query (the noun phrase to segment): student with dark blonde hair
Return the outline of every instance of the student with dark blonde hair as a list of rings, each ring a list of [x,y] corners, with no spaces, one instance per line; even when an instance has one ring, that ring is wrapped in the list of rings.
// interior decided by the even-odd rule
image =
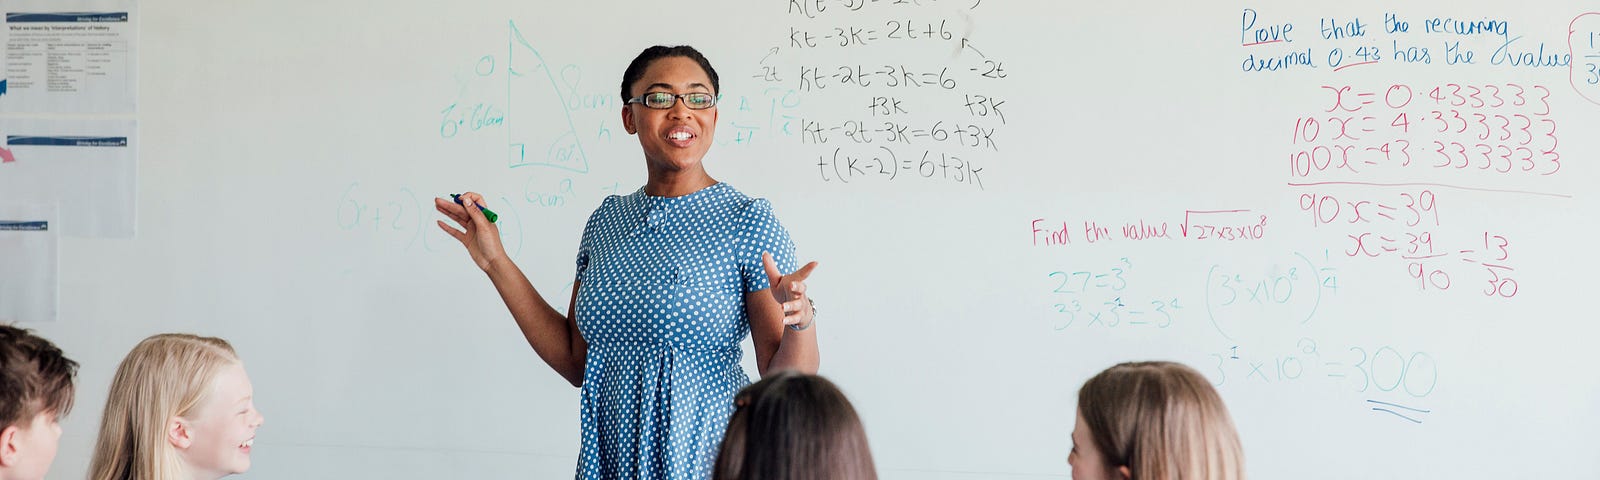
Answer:
[[[1076,425],[1071,435],[1073,448],[1069,457],[1073,480],[1121,479],[1126,480],[1241,480],[1245,478],[1242,448],[1229,414],[1219,395],[1206,378],[1193,369],[1177,362],[1124,362],[1105,370],[1087,381],[1079,391]]]
[[[8,325],[0,325],[0,480],[35,480],[44,478],[56,455],[61,434],[59,419],[67,414],[73,405],[76,362],[64,357],[62,351],[50,342],[23,329]]]
[[[735,398],[736,409],[730,418],[713,474],[713,480],[875,480],[877,476],[864,429],[852,405],[835,385],[823,377],[791,371],[781,371],[745,388]]]

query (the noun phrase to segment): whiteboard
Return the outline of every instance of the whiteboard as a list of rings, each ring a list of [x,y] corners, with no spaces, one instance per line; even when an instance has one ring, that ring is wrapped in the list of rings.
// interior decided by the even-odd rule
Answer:
[[[1600,427],[1600,376],[1590,372],[1596,328],[1587,278],[1600,269],[1594,243],[1599,116],[1600,8],[1578,1],[1300,4],[813,0],[691,3],[416,2],[304,4],[245,0],[233,2],[147,2],[141,6],[139,236],[130,240],[62,239],[60,322],[35,326],[83,364],[78,409],[69,419],[53,478],[81,477],[114,365],[141,337],[168,330],[225,336],[246,360],[265,420],[248,478],[564,478],[574,470],[579,437],[577,392],[535,357],[487,281],[459,247],[435,228],[428,198],[471,189],[486,193],[512,256],[552,303],[566,306],[582,222],[607,194],[631,192],[645,181],[638,143],[621,129],[617,86],[626,63],[649,44],[694,44],[720,69],[720,124],[706,164],[712,176],[771,203],[805,258],[822,262],[811,283],[818,306],[822,368],[859,408],[884,479],[1064,478],[1077,386],[1114,362],[1166,358],[1195,366],[1217,385],[1241,433],[1250,476],[1261,479],[1600,477],[1591,434]]]

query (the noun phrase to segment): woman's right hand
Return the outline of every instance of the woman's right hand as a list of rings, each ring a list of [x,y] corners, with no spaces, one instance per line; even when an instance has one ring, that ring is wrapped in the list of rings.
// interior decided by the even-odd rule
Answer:
[[[439,227],[466,247],[474,262],[487,273],[495,262],[505,259],[506,255],[500,240],[499,228],[493,223],[488,221],[479,210],[478,206],[483,204],[483,196],[474,192],[468,192],[459,196],[463,204],[459,205],[450,200],[435,198],[436,209],[460,225],[463,230],[457,230],[443,221],[437,221]]]

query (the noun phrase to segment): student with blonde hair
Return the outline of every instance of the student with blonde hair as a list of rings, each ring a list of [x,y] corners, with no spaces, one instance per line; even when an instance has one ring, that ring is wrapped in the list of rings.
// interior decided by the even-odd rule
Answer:
[[[1071,435],[1073,448],[1069,456],[1073,480],[1121,479],[1126,480],[1241,480],[1245,478],[1242,448],[1229,414],[1219,395],[1206,378],[1193,369],[1177,362],[1124,362],[1105,370],[1087,381],[1079,391],[1076,425]]]
[[[185,334],[158,334],[141,341],[123,360],[113,378],[91,466],[89,480],[212,480],[248,470],[255,430],[263,423],[263,416],[254,408],[251,383],[232,346],[223,339]]]
[[[73,405],[76,362],[66,358],[58,347],[24,329],[0,324],[0,480],[36,480],[44,478],[56,455],[61,434],[59,419],[67,414]]]
[[[864,429],[853,407],[843,393],[831,382],[820,376],[787,370],[772,374],[745,388],[735,398],[735,410],[730,417],[713,473],[712,480],[876,480],[877,476]]]

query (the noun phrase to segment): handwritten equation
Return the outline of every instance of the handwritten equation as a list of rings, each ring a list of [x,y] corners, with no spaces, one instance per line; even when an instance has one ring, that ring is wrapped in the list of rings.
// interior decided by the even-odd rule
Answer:
[[[993,174],[995,155],[1004,143],[1008,97],[997,94],[1010,77],[1003,59],[991,58],[964,36],[972,18],[950,16],[946,9],[924,10],[916,7],[937,6],[937,1],[843,0],[796,0],[786,3],[784,13],[794,20],[784,28],[782,40],[767,48],[750,77],[794,93],[805,105],[784,114],[798,116],[787,118],[781,135],[810,150],[817,180],[853,185],[913,180],[984,189],[984,173]],[[839,52],[849,52],[850,62],[839,62]],[[843,110],[821,108],[842,105],[854,106]],[[981,1],[966,7],[969,12],[978,8]]]
[[[1316,178],[1331,174],[1344,174],[1346,178],[1381,173],[1426,173],[1431,169],[1482,173],[1486,175],[1554,175],[1562,170],[1557,121],[1551,117],[1550,89],[1542,85],[1448,83],[1439,85],[1413,87],[1397,83],[1378,88],[1358,88],[1347,85],[1323,86],[1328,106],[1322,114],[1296,117],[1288,160],[1291,179]]]
[[[1180,318],[1185,308],[1177,296],[1139,297],[1128,292],[1129,281],[1133,276],[1134,265],[1129,258],[1123,256],[1118,264],[1098,269],[1067,269],[1052,271],[1046,275],[1054,302],[1051,306],[1050,323],[1053,330],[1104,328],[1142,328],[1165,329],[1170,327]]]
[[[1213,379],[1213,384],[1220,387],[1232,383],[1279,384],[1312,382],[1330,384],[1369,396],[1362,403],[1363,407],[1377,415],[1417,424],[1422,424],[1433,409],[1420,406],[1439,387],[1440,369],[1435,357],[1425,351],[1407,351],[1388,345],[1343,345],[1326,350],[1313,338],[1301,337],[1292,348],[1274,352],[1260,352],[1234,346],[1208,355],[1214,362],[1203,370]]]

